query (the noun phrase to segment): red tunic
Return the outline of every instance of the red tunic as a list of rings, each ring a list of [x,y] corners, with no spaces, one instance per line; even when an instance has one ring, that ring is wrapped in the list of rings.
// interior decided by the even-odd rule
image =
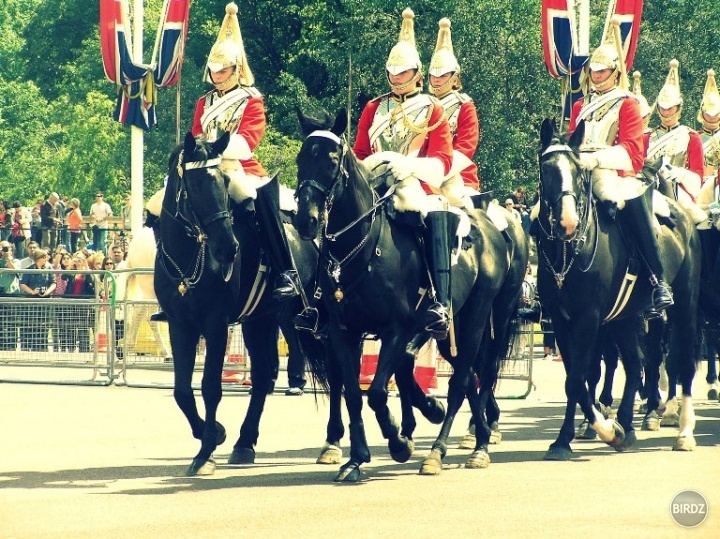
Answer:
[[[433,130],[428,132],[417,156],[437,158],[442,162],[444,174],[448,174],[452,164],[452,136],[448,122],[444,120]],[[358,126],[356,138],[353,150],[358,158],[362,160],[374,153],[369,137],[369,133],[377,110],[382,100],[391,97],[383,97],[369,101],[363,111]],[[443,107],[434,103],[428,124],[431,126],[436,124],[442,119],[444,112]],[[426,183],[421,181],[423,188],[428,195],[434,192]]]
[[[704,171],[705,161],[702,136],[694,130],[690,130],[687,151],[687,158],[684,168],[698,174],[700,185],[697,186],[698,190],[700,188],[704,178]],[[650,145],[650,136],[653,131],[649,131],[643,135],[646,155]],[[680,184],[680,187],[683,188],[694,201],[695,199],[687,190],[684,185]]]
[[[620,106],[618,124],[618,132],[612,145],[620,145],[625,148],[631,160],[635,175],[642,169],[646,152],[646,148],[643,138],[643,125],[638,102],[634,99],[626,98]],[[569,133],[574,132],[578,115],[585,103],[585,99],[577,101],[573,106],[569,126]],[[618,171],[619,175],[624,177],[632,175],[629,171]]]
[[[457,123],[457,128],[453,137],[453,148],[472,160],[476,151],[479,139],[479,124],[477,112],[473,102],[469,101],[462,104],[460,108]],[[480,191],[480,184],[477,166],[474,162],[460,172],[464,184]]]
[[[250,97],[248,101],[242,117],[237,129],[236,133],[244,137],[251,151],[255,151],[263,136],[266,128],[266,120],[264,108],[264,103],[262,97]],[[201,118],[204,112],[205,107],[206,95],[197,100],[192,130],[192,134],[197,137],[204,135],[201,123]],[[259,162],[253,158],[240,161],[243,168],[246,174],[260,177],[267,176],[267,172]]]

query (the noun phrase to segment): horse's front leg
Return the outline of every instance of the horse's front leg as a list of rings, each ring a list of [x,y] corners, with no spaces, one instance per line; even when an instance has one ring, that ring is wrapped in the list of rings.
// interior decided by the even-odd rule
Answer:
[[[243,323],[242,328],[244,342],[251,358],[251,377],[253,388],[245,418],[241,427],[239,436],[228,459],[228,464],[253,464],[255,460],[255,448],[259,435],[259,426],[267,396],[272,387],[274,374],[277,370],[279,361],[277,344],[278,340],[278,322],[276,316],[265,316],[250,319]]]
[[[211,475],[214,471],[216,466],[213,457],[213,453],[219,444],[225,441],[226,435],[224,427],[217,422],[217,411],[222,395],[221,381],[224,358],[228,337],[227,322],[221,319],[214,322],[205,324],[204,332],[206,343],[206,350],[205,365],[201,385],[201,392],[205,409],[205,424],[201,442],[201,447],[188,470],[188,475]]]
[[[331,321],[329,331],[329,351],[336,356],[330,361],[338,361],[342,369],[342,373],[345,399],[349,417],[350,449],[350,460],[340,467],[340,470],[333,481],[337,482],[358,483],[362,478],[360,465],[370,462],[370,452],[367,442],[362,415],[363,397],[359,382],[360,361],[362,353],[362,335],[352,334],[337,327],[335,323]]]
[[[342,407],[343,385],[342,369],[335,356],[328,357],[328,380],[330,389],[329,402],[329,416],[326,433],[326,441],[317,460],[317,464],[340,464],[342,457],[341,441],[345,433],[345,429],[343,423],[341,405]]]
[[[387,386],[390,378],[400,366],[404,366],[407,370],[409,362],[413,361],[407,351],[407,345],[412,338],[403,332],[397,332],[388,337],[384,335],[380,352],[375,376],[367,392],[368,405],[374,412],[384,438],[388,440],[388,447],[393,459],[398,462],[407,462],[414,448],[412,440],[400,435],[400,428],[391,413],[387,405],[388,395]],[[407,385],[407,371],[402,371],[401,385]],[[401,398],[407,398],[402,396],[404,388],[400,387]]]

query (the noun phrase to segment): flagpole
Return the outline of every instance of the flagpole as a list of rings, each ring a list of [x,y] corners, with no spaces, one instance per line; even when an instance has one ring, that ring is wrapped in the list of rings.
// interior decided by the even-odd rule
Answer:
[[[143,198],[143,175],[144,161],[143,146],[144,134],[143,129],[133,125],[131,129],[131,213],[130,218],[132,235],[137,235],[142,226]],[[133,59],[136,66],[143,63],[143,34],[144,0],[133,0]]]

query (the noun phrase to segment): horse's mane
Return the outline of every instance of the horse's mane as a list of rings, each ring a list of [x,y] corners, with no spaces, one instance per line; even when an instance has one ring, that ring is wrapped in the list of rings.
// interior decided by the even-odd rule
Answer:
[[[335,119],[326,109],[319,108],[311,115],[303,113],[304,121],[314,130],[328,130],[334,125]]]

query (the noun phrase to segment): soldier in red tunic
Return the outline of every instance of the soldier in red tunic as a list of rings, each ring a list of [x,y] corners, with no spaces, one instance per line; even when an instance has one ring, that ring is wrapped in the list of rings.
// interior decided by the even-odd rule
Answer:
[[[468,194],[476,194],[480,192],[480,184],[477,166],[473,161],[480,135],[478,115],[472,98],[461,91],[460,67],[454,53],[450,28],[452,23],[446,18],[439,20],[439,28],[436,46],[429,67],[429,90],[439,101],[445,112],[453,138],[454,155],[452,168],[459,171],[463,184],[469,188]]]
[[[279,186],[276,179],[271,180],[262,165],[255,159],[254,152],[265,133],[266,121],[263,97],[254,86],[254,77],[248,64],[237,15],[238,9],[237,4],[231,2],[226,7],[226,13],[217,40],[209,54],[204,79],[215,87],[197,101],[192,130],[193,135],[213,142],[226,132],[231,132],[229,144],[223,153],[220,167],[230,178],[228,192],[231,198],[237,202],[250,198],[255,200],[256,215],[259,226],[261,245],[269,256],[272,273],[276,276],[276,286],[272,295],[277,299],[282,300],[298,295],[300,283],[292,261],[284,228],[279,216]],[[147,205],[148,216],[159,215],[164,191],[153,196]],[[163,311],[152,315],[151,320],[165,320]]]
[[[450,254],[458,222],[457,215],[445,209],[438,195],[448,178],[453,160],[452,134],[443,108],[435,98],[422,92],[423,80],[422,66],[415,45],[413,13],[408,7],[404,12],[399,41],[393,48],[386,63],[386,74],[391,91],[370,101],[362,111],[353,152],[372,170],[382,163],[387,164],[391,182],[399,182],[398,196],[409,204],[404,209],[415,209],[423,215],[429,231],[427,245],[427,258],[433,280],[434,299],[425,316],[425,328],[437,339],[445,339],[449,330],[450,295]]]
[[[616,45],[612,42],[600,46],[593,53],[589,62],[589,76],[591,80],[591,93],[574,104],[568,129],[573,132],[581,119],[585,121],[585,136],[580,156],[581,166],[592,171],[593,191],[599,199],[614,205],[619,209],[618,218],[622,219],[626,232],[632,235],[648,267],[650,281],[654,288],[652,296],[653,308],[646,316],[658,316],[659,312],[674,303],[669,285],[664,282],[664,272],[653,224],[650,203],[651,194],[646,185],[634,176],[642,169],[644,159],[643,124],[638,101],[628,92],[627,76]]]

